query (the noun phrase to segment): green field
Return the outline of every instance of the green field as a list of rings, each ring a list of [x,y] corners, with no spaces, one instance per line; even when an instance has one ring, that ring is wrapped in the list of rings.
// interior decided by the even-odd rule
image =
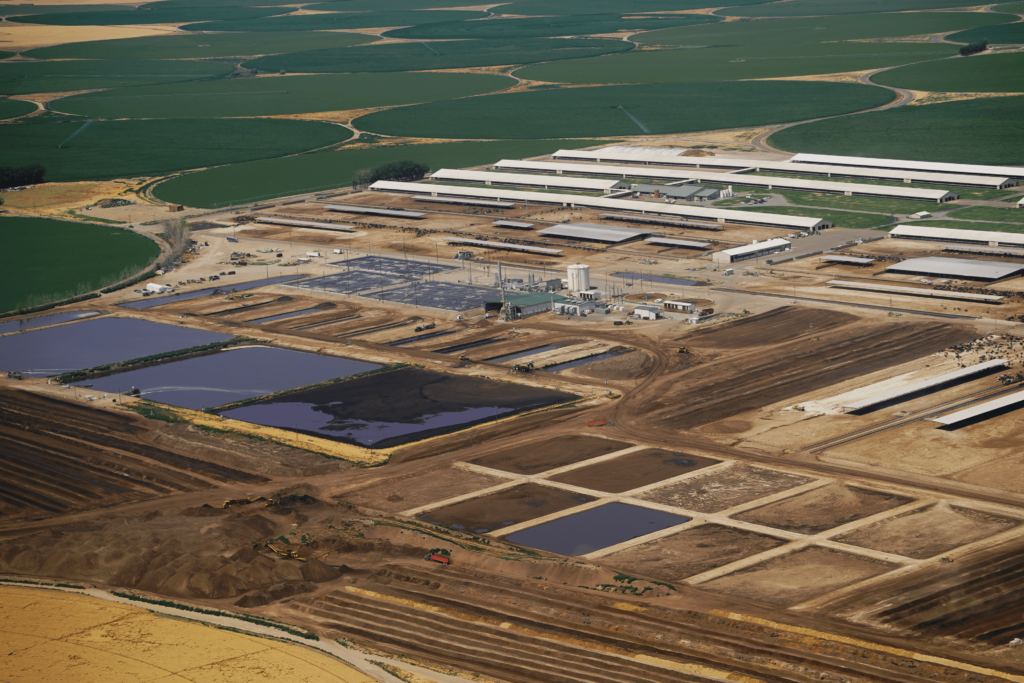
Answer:
[[[398,108],[363,116],[354,123],[363,130],[388,134],[442,138],[482,138],[591,137],[670,133],[719,129],[806,119],[868,109],[891,101],[893,94],[880,88],[854,84],[799,82],[741,82],[685,84],[616,86],[547,90],[493,95]]]
[[[317,31],[414,25],[482,18],[488,15],[482,12],[462,11],[428,11],[398,11],[340,12],[333,14],[323,14],[280,16],[247,19],[243,18],[189,24],[179,28],[188,31],[227,31],[240,32],[293,31]]]
[[[462,97],[503,89],[516,84],[512,78],[494,75],[451,73],[388,73],[384,74],[345,74],[224,80],[122,89],[74,96],[49,103],[51,109],[77,115],[107,118],[180,118],[261,116],[356,109],[431,101],[436,99]]]
[[[991,44],[1024,44],[1024,23],[1018,22],[983,28],[977,28],[956,33],[946,37],[949,41],[960,43],[971,43],[985,39]]]
[[[22,55],[35,59],[96,59],[111,60],[144,59],[158,60],[169,59],[235,57],[251,57],[300,51],[340,48],[372,42],[376,37],[357,34],[320,31],[322,32],[285,32],[268,35],[263,33],[181,34],[73,43],[29,50]]]
[[[794,207],[746,207],[738,206],[733,208],[737,210],[762,212],[795,216],[813,217],[827,219],[834,222],[837,228],[870,229],[887,225],[893,222],[892,217],[879,214],[859,213],[812,208]]]
[[[234,67],[227,63],[189,61],[129,60],[92,61],[88,60],[34,62],[26,61],[10,61],[0,62],[0,94],[26,94],[44,92],[55,92],[201,80],[223,76],[233,71]]]
[[[245,62],[244,67],[270,71],[286,70],[290,72],[317,73],[412,71],[498,65],[527,64],[550,60],[575,59],[631,50],[633,45],[625,41],[594,39],[527,39],[514,41],[504,40],[439,41],[429,43],[396,43],[348,48],[322,49],[263,57]]]
[[[70,8],[66,5],[20,5],[2,4],[0,7],[0,16],[15,17],[13,16],[25,15],[28,11],[35,15],[58,13],[65,13]],[[124,8],[117,5],[106,4],[108,5],[73,5],[74,12],[93,12],[122,10]]]
[[[998,223],[981,223],[968,221],[948,220],[933,220],[927,219],[919,224],[932,227],[984,231],[1008,232],[1013,233],[1024,233],[1024,224]],[[917,223],[909,223],[912,225]]]
[[[769,4],[746,7],[731,7],[717,12],[722,16],[765,17],[779,17],[858,14],[885,12],[901,12],[921,10],[941,9],[965,6],[964,0],[793,0],[789,2],[776,2]]]
[[[349,186],[354,172],[392,161],[408,159],[426,164],[434,171],[444,167],[457,168],[488,163],[503,158],[521,158],[546,154],[563,148],[570,149],[594,145],[596,141],[534,140],[493,142],[468,142],[402,146],[332,151],[220,167],[178,177],[159,184],[152,191],[157,197],[168,202],[197,207],[210,208],[308,192]]]
[[[675,28],[639,34],[631,37],[637,42],[653,45],[674,45],[722,47],[731,46],[787,45],[802,43],[818,43],[928,34],[987,26],[1007,21],[1007,17],[997,14],[977,12],[930,12],[922,13],[851,15],[824,17],[781,19],[766,21],[741,21],[699,26]]]
[[[617,14],[588,14],[572,16],[554,16],[519,18],[510,18],[476,22],[452,21],[408,27],[387,32],[385,37],[423,39],[453,39],[486,38],[503,39],[563,36],[580,36],[626,30],[644,31],[686,25],[714,23],[716,18],[705,15],[696,15],[632,16],[627,18]]]
[[[271,119],[226,120],[206,119],[94,121],[86,127],[82,120],[34,123],[34,118],[4,126],[4,147],[0,158],[5,165],[19,166],[38,163],[47,167],[47,181],[56,182],[152,175],[221,164],[276,157],[322,147],[347,140],[353,133],[344,127],[325,123]]]
[[[0,119],[7,119],[25,115],[33,111],[38,107],[32,103],[4,98],[0,100]]]
[[[1020,223],[1024,224],[1024,209],[1014,207],[1008,208],[1002,208],[982,206],[971,206],[948,214],[950,218],[979,221],[986,221],[1012,223]],[[977,228],[980,229],[989,229],[987,228]]]
[[[535,16],[540,15],[596,14],[609,13],[675,11],[721,6],[723,3],[712,0],[516,0],[512,2],[495,7],[494,11],[502,14]],[[730,0],[724,4],[735,5],[761,4],[770,0]]]
[[[224,19],[242,19],[269,16],[291,11],[291,8],[275,8],[232,6],[188,5],[172,2],[156,2],[131,10],[120,9],[104,12],[101,18],[93,12],[81,12],[75,11],[36,15],[8,17],[8,21],[50,25],[93,25],[99,23],[103,25],[125,25],[192,22],[199,21],[214,21]]]
[[[469,7],[481,5],[480,0],[426,0],[385,0],[389,11],[430,10],[440,7]],[[379,11],[382,4],[382,0],[328,0],[316,4],[304,5],[302,9],[321,11],[337,11],[360,12]],[[278,0],[289,4],[292,0]]]
[[[871,69],[957,55],[957,49],[950,45],[891,43],[830,43],[820,44],[769,45],[757,47],[733,47],[637,51],[606,57],[541,64],[524,68],[515,72],[518,77],[533,80],[575,83],[637,83],[697,82],[773,78]]]
[[[15,53],[0,51],[0,60],[5,59],[14,55]]]
[[[970,100],[920,106],[907,106],[880,112],[874,112],[798,125],[778,131],[768,139],[769,144],[779,149],[796,152],[911,159],[924,161],[1016,165],[1024,164],[1024,127],[1019,123],[1024,115],[1024,97],[1014,96]]]
[[[877,74],[872,80],[881,84],[917,90],[941,92],[1024,92],[1024,53],[998,54],[981,53],[967,58],[959,57],[943,61],[911,65]]]
[[[35,218],[0,217],[0,234],[6,247],[0,258],[0,313],[41,303],[44,299],[65,297],[109,285],[128,269],[133,273],[146,267],[160,254],[156,242],[131,231],[112,227]]]

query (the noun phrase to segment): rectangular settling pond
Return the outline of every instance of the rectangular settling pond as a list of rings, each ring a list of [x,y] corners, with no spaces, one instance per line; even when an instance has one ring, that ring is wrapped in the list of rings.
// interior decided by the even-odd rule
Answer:
[[[3,370],[20,371],[28,375],[49,376],[218,342],[229,341],[234,336],[184,327],[128,318],[111,318],[107,317],[33,331],[22,334],[0,337],[0,363]]]
[[[100,315],[97,311],[71,311],[34,317],[25,319],[12,320],[0,322],[0,334],[4,334],[21,331],[25,331],[37,328]]]
[[[380,365],[343,358],[324,356],[278,348],[258,346],[224,350],[208,355],[170,362],[111,375],[87,381],[97,390],[112,393],[137,387],[144,398],[176,406],[199,410],[343,377],[377,369]]]
[[[221,412],[224,417],[266,426],[280,428],[338,441],[374,448],[387,448],[455,431],[503,417],[572,400],[576,395],[546,389],[413,368],[400,369],[293,393]]]
[[[586,554],[690,521],[689,517],[622,503],[614,502],[541,524],[506,536],[504,540],[521,545],[568,556],[577,556]]]

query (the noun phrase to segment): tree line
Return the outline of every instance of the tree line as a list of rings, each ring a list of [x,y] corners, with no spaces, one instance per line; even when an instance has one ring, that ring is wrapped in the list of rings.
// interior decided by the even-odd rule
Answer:
[[[427,165],[409,160],[399,160],[368,169],[359,170],[354,174],[352,183],[354,187],[366,187],[380,180],[405,181],[422,179],[429,170]]]

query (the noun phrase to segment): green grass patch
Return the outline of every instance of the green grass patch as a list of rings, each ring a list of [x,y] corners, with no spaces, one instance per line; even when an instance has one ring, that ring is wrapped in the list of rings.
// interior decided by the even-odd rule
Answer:
[[[4,98],[0,100],[0,119],[7,119],[22,116],[36,110],[36,105],[32,103]]]
[[[103,118],[180,118],[261,116],[355,109],[432,101],[437,99],[462,97],[494,91],[512,86],[516,82],[507,76],[452,73],[389,73],[385,74],[344,74],[225,80],[123,89],[78,95],[49,103],[51,109],[84,116]]]
[[[834,176],[830,177],[791,173],[786,173],[776,170],[743,174],[768,177],[796,178],[819,181],[838,182],[907,188],[944,190],[958,193],[962,199],[981,200],[995,200],[1019,193],[1019,190],[1002,190],[991,188],[983,188],[948,185],[939,185],[915,183],[906,183],[873,179]]]
[[[523,18],[504,18],[485,21],[449,21],[408,27],[387,32],[385,37],[424,39],[447,39],[490,38],[502,39],[565,36],[581,36],[610,33],[624,30],[643,31],[679,26],[713,23],[719,19],[706,15],[682,14],[624,16],[621,12],[611,14],[591,14],[563,16],[546,16]]]
[[[143,269],[159,255],[159,248],[155,242],[131,231],[110,227],[37,218],[0,217],[0,229],[5,247],[0,258],[0,312],[34,304],[33,298],[77,295],[80,286],[88,284],[87,290],[103,286],[108,279],[118,277],[128,269],[129,273]]]
[[[521,140],[510,142],[468,142],[399,146],[331,151],[220,167],[177,177],[157,185],[152,192],[159,198],[169,202],[195,207],[212,208],[308,192],[350,186],[355,172],[390,162],[406,159],[426,164],[435,170],[445,167],[458,168],[488,163],[500,158],[520,158],[546,154],[562,148],[569,149],[593,145],[596,141],[534,140]]]
[[[769,144],[780,149],[796,152],[906,159],[943,162],[1018,165],[1024,162],[1024,127],[1019,124],[1024,107],[1024,97],[1012,96],[970,100],[920,106],[910,106],[803,124],[781,130],[769,137]]]
[[[1024,224],[1024,209],[1016,208],[1002,208],[982,206],[972,206],[957,210],[949,214],[950,218],[983,221],[988,221],[1004,223],[1017,223]],[[989,228],[981,227],[977,229],[995,229]]]
[[[981,231],[989,231],[1015,233],[1024,233],[1024,224],[1000,223],[986,223],[969,221],[953,220],[936,220],[926,219],[919,224],[934,227]]]
[[[551,60],[577,59],[630,50],[633,46],[625,41],[597,39],[528,39],[524,40],[493,40],[437,41],[429,43],[396,43],[349,48],[320,49],[265,57],[245,62],[244,66],[269,71],[285,70],[290,72],[313,73],[416,71],[482,66],[525,64]]]
[[[0,52],[0,60],[8,58],[15,55],[16,53],[1,51]]]
[[[733,207],[737,210],[820,218],[833,221],[838,228],[865,229],[877,228],[892,223],[893,219],[889,216],[877,214],[860,213],[803,207],[767,207],[763,206],[751,207],[741,207]]]
[[[485,18],[487,13],[472,11],[378,11],[356,12],[347,10],[332,14],[319,14],[230,19],[185,25],[179,28],[186,31],[240,32],[315,31],[402,26]],[[334,9],[342,10],[340,6]]]
[[[969,44],[983,39],[988,40],[989,44],[1024,44],[1024,22],[1015,22],[981,28],[975,28],[950,35],[947,40],[957,43]],[[1011,8],[1016,8],[1017,12],[1024,14],[1024,7],[1019,3],[1012,5],[999,5],[1000,11],[1007,11]],[[1012,21],[1012,17],[1005,18]]]
[[[905,12],[959,7],[964,6],[964,0],[887,0],[883,2],[862,0],[793,0],[789,2],[775,2],[768,4],[745,7],[729,7],[717,13],[722,16],[765,17],[783,17],[860,14],[875,13],[882,9],[886,12]]]
[[[262,33],[185,34],[177,33],[173,35],[81,42],[34,49],[23,53],[27,57],[38,59],[95,59],[112,60],[145,59],[149,60],[218,58],[225,57],[252,57],[293,52],[347,47],[376,41],[377,37],[350,33],[326,32],[283,32],[269,35]]]
[[[55,92],[201,80],[220,77],[232,72],[235,68],[227,63],[183,61],[133,60],[129,61],[113,60],[108,61],[72,60],[68,61],[45,61],[41,62],[19,61],[0,62],[0,94],[25,94],[43,92]]]
[[[929,202],[890,199],[882,198],[850,196],[788,190],[773,190],[773,193],[783,196],[791,203],[807,206],[818,206],[843,210],[858,211],[891,214],[909,214],[924,210],[928,211],[948,208],[950,204],[940,205]]]
[[[638,83],[700,82],[771,78],[842,72],[878,68],[956,55],[956,48],[948,45],[893,43],[830,43],[826,44],[799,44],[744,47],[734,46],[699,49],[646,50],[605,57],[541,64],[518,70],[515,75],[525,79],[568,83]]]
[[[516,0],[510,3],[497,6],[492,10],[499,14],[532,16],[543,15],[594,14],[613,13],[643,13],[663,11],[674,11],[715,7],[721,5],[711,0],[630,0],[626,2],[622,0]],[[728,5],[738,5],[759,4],[770,0],[729,0]]]
[[[16,166],[39,163],[47,167],[47,180],[52,182],[155,175],[208,166],[281,156],[322,147],[347,140],[353,133],[344,127],[325,123],[271,119],[185,119],[130,121],[95,121],[86,128],[82,119],[56,122],[32,123],[37,117],[5,126],[4,163]]]
[[[243,19],[269,16],[291,11],[291,8],[278,8],[231,6],[217,6],[210,4],[199,5],[171,2],[154,2],[132,10],[119,9],[103,12],[102,16],[98,16],[93,12],[72,11],[38,15],[28,15],[9,17],[8,21],[50,25],[88,26],[97,24],[109,26],[124,25],[139,25],[165,23],[178,23],[194,21],[214,21],[222,19]]]
[[[406,107],[375,113],[357,119],[356,125],[364,130],[386,134],[444,138],[486,138],[587,137],[675,133],[760,125],[835,115],[879,106],[893,100],[893,94],[880,88],[855,84],[780,81],[762,82],[639,85],[546,90],[485,96]]]
[[[942,92],[1024,92],[1024,53],[996,54],[982,53],[977,55],[911,65],[877,74],[871,79],[877,83],[916,90]]]

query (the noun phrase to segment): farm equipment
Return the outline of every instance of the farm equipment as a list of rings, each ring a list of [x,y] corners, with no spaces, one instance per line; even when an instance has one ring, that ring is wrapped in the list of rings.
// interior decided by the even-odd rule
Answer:
[[[424,559],[431,562],[435,562],[444,565],[450,565],[451,561],[450,558],[440,555],[434,553],[430,553],[426,555],[425,554]]]
[[[257,502],[266,501],[267,506],[271,505],[275,502],[262,496],[251,496],[246,498],[225,500],[222,504],[216,505],[204,504],[203,507],[221,509],[226,509],[235,506],[243,506]]]
[[[523,373],[532,373],[534,365],[533,362],[531,362],[525,364],[515,363],[509,373],[514,373],[518,372]]]
[[[688,348],[684,346],[680,346],[677,351],[677,353],[682,354],[690,354],[690,352]]]
[[[459,361],[465,362],[471,360],[465,355],[460,355],[459,357]]]
[[[607,425],[608,421],[605,419],[596,420],[588,421],[588,427],[603,426]]]

